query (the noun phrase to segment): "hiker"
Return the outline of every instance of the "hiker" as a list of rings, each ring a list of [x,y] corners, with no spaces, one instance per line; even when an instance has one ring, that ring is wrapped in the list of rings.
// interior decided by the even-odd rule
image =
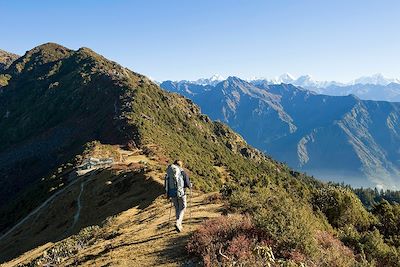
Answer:
[[[175,227],[178,232],[182,232],[182,223],[185,210],[187,206],[186,196],[185,192],[185,188],[190,188],[193,186],[190,182],[189,177],[186,172],[182,169],[183,163],[179,160],[175,160],[174,163],[168,166],[165,177],[165,189],[167,198],[170,198],[174,205],[176,213],[176,222]]]

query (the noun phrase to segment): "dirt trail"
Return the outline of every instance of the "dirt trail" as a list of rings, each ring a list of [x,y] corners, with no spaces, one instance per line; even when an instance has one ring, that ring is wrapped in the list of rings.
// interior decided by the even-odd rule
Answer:
[[[171,223],[167,224],[170,210],[170,203],[164,196],[160,196],[144,209],[139,205],[126,210],[118,214],[103,230],[106,234],[114,233],[108,238],[99,240],[87,247],[81,249],[75,257],[64,262],[60,266],[103,266],[173,266],[192,265],[185,250],[185,245],[190,234],[207,218],[220,216],[222,203],[215,203],[211,204],[206,201],[209,195],[197,192],[193,192],[192,204],[185,213],[184,230],[181,234],[176,232],[174,226],[174,211],[172,210]],[[47,249],[52,247],[54,243],[48,243],[27,252],[2,266],[14,266],[31,261],[42,254]],[[75,214],[73,226],[80,220],[80,205],[85,206],[81,199],[82,192],[86,192],[84,180],[81,182],[78,198],[78,208]],[[151,165],[158,164],[142,155],[128,155],[125,159],[126,164],[141,161],[146,161]],[[163,174],[159,171],[153,171],[150,175],[153,180],[162,185]],[[193,217],[189,220],[190,208]]]
[[[84,187],[87,181],[82,181],[80,187],[80,191],[77,200],[77,210],[74,216],[74,220],[72,225],[71,227],[71,231],[74,228],[77,223],[79,219],[82,205],[81,204],[81,197],[84,190]]]
[[[196,263],[191,261],[185,250],[185,246],[190,235],[199,225],[200,223],[209,218],[220,216],[221,212],[221,204],[206,204],[205,201],[210,194],[204,194],[194,193],[192,204],[192,217],[190,221],[189,216],[189,209],[185,215],[185,219],[183,223],[184,229],[182,233],[176,233],[174,226],[174,216],[171,216],[171,221],[168,225],[170,202],[166,199],[162,197],[158,198],[147,209],[132,208],[121,213],[114,220],[104,231],[109,233],[115,232],[116,236],[108,240],[102,240],[82,250],[72,259],[66,261],[58,266],[163,266],[198,266]],[[26,253],[15,259],[0,266],[5,267],[17,266],[17,264],[26,263],[41,255],[47,249],[52,247],[53,243],[48,243]]]
[[[192,219],[189,221],[189,210],[187,211],[184,222],[184,231],[181,233],[177,233],[173,225],[175,220],[172,217],[169,225],[168,221],[170,204],[167,200],[160,197],[150,206],[142,211],[134,208],[126,211],[120,214],[109,228],[113,230],[118,229],[118,236],[108,241],[97,244],[82,251],[77,256],[77,260],[80,266],[174,266],[189,265],[190,261],[185,250],[185,245],[190,234],[197,228],[200,223],[209,218],[219,216],[221,204],[203,204],[207,195],[199,194],[195,194],[193,198],[192,209]],[[73,264],[73,259],[64,265]]]
[[[20,226],[22,225],[29,220],[32,216],[36,214],[36,218],[38,217],[44,208],[50,204],[55,199],[65,191],[71,187],[76,183],[82,179],[83,178],[79,179],[76,179],[64,188],[55,193],[44,202],[25,217],[10,229],[2,235],[0,237],[0,241],[6,237],[14,231]]]

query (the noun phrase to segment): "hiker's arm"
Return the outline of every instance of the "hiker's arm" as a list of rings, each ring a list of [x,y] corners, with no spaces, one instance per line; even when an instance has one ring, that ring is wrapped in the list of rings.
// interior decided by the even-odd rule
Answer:
[[[192,185],[189,178],[188,174],[184,171],[182,171],[182,173],[184,180],[185,187],[190,188],[192,188]]]

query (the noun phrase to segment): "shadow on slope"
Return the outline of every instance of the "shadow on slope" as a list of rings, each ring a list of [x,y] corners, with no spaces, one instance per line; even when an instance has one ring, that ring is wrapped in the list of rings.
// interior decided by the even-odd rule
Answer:
[[[106,218],[116,215],[125,210],[135,207],[139,209],[144,209],[150,205],[155,199],[163,193],[163,186],[148,175],[148,171],[145,166],[137,165],[136,168],[118,168],[99,170],[94,171],[85,175],[78,180],[55,199],[7,236],[0,241],[0,262],[6,261],[31,249],[50,242],[56,242],[74,234],[78,233],[80,229],[92,225],[101,225]]]

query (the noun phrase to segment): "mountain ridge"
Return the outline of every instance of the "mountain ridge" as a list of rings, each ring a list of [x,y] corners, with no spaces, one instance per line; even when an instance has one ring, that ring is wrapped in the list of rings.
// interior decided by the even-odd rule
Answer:
[[[334,179],[339,182],[349,182],[361,186],[373,186],[395,188],[397,183],[394,179],[399,175],[399,154],[392,149],[399,141],[397,131],[398,127],[399,105],[395,103],[366,101],[352,95],[340,97],[336,96],[319,95],[303,88],[285,84],[271,85],[266,82],[255,84],[236,78],[236,83],[241,83],[243,96],[235,92],[241,87],[237,85],[227,86],[228,82],[232,77],[214,86],[201,86],[188,83],[181,83],[165,82],[161,84],[164,89],[181,93],[190,98],[201,107],[203,111],[214,119],[218,119],[226,123],[243,135],[251,144],[282,161],[288,162],[290,166],[309,172],[318,176]],[[341,147],[344,151],[336,151],[335,144]],[[389,123],[380,123],[381,119]],[[315,154],[313,159],[310,154]]]

